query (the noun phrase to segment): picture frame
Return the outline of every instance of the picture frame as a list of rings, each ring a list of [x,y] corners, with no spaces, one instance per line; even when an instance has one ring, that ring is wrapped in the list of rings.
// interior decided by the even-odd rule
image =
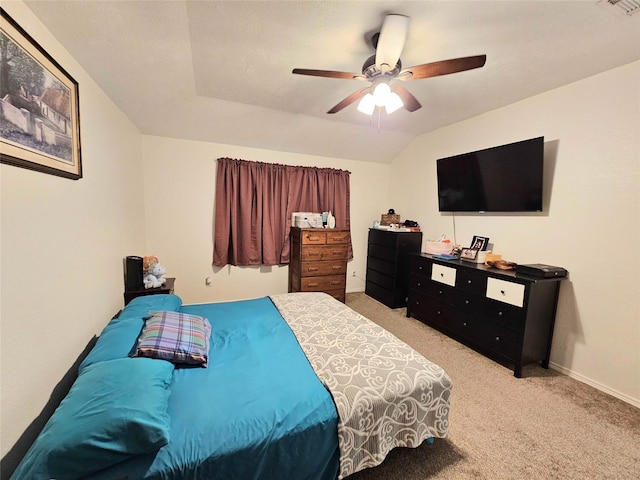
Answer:
[[[489,238],[487,237],[483,237],[475,235],[474,234],[470,247],[472,249],[477,249],[482,251],[486,251],[489,245]]]
[[[474,248],[463,248],[460,254],[460,258],[466,260],[476,260],[478,253],[481,250]]]
[[[6,164],[76,180],[82,178],[82,167],[80,143],[80,127],[78,82],[0,7],[0,67],[2,78],[0,85],[0,162]]]

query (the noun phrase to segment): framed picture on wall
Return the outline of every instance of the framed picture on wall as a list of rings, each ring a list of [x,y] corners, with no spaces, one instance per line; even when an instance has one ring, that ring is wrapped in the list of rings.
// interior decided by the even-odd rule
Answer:
[[[25,31],[2,9],[0,9],[0,148],[0,162],[71,179],[78,179],[82,177],[80,138],[78,83]]]

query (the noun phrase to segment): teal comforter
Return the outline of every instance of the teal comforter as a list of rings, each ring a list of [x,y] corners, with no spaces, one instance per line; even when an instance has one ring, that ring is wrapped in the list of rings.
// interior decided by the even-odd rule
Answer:
[[[132,301],[105,329],[97,344],[79,369],[86,391],[93,370],[100,367],[126,366],[119,376],[127,376],[126,362],[144,363],[128,357],[142,325],[142,315],[152,309],[171,309],[208,318],[212,327],[208,368],[176,367],[167,379],[169,385],[168,408],[168,442],[159,448],[142,450],[153,453],[137,454],[132,434],[112,435],[96,439],[81,430],[72,412],[84,412],[75,392],[75,410],[70,410],[69,396],[63,402],[28,453],[12,479],[45,480],[50,479],[133,480],[152,479],[175,480],[247,480],[251,479],[286,480],[336,480],[339,463],[337,428],[338,416],[331,396],[317,377],[291,330],[269,298],[212,304],[180,306],[180,298],[173,295],[154,295]],[[67,458],[77,451],[87,451],[110,466],[86,477],[65,467],[62,475],[51,475],[61,471],[59,453],[60,435],[70,433],[84,443],[80,447],[65,445]],[[101,398],[101,415],[116,410],[110,403],[114,390],[97,377],[91,386]],[[143,409],[156,394],[143,386],[147,398],[139,400],[143,407],[134,420],[134,428],[149,424]],[[163,360],[152,360],[151,366],[171,365]],[[85,471],[92,471],[86,461],[77,460]],[[119,431],[116,423],[110,431]]]
[[[289,327],[268,297],[254,300],[185,306],[179,311],[207,317],[212,325],[211,347],[208,368],[175,368],[168,408],[170,420],[170,442],[155,454],[135,458],[92,478],[103,480],[113,480],[126,475],[128,480],[143,479],[205,480],[280,479],[332,480],[336,478],[339,458],[337,434],[337,413],[330,394],[318,379]]]

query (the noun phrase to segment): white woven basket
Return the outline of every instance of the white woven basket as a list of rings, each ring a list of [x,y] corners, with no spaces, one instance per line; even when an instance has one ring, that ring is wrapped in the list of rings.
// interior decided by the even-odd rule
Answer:
[[[453,250],[454,246],[453,243],[447,242],[443,242],[427,241],[425,248],[425,253],[430,254],[450,254]]]

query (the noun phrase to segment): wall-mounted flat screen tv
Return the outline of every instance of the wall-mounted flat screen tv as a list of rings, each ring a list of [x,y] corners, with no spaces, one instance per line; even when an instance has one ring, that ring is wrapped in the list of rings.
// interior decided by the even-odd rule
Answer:
[[[439,212],[542,212],[543,183],[544,137],[538,137],[513,143],[458,155],[437,160],[437,173]]]

